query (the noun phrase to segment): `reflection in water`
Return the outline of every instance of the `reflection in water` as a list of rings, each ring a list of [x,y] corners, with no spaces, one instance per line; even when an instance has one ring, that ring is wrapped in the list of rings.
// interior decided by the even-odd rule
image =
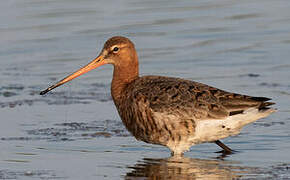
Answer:
[[[137,162],[134,167],[129,167],[133,170],[125,175],[125,179],[154,179],[170,179],[174,180],[187,179],[235,179],[243,177],[241,174],[249,174],[257,168],[244,167],[236,166],[237,162],[235,162],[220,160],[195,159],[191,158],[183,157],[174,158],[176,157],[170,157],[172,158],[160,159],[148,159],[146,158],[141,161]]]

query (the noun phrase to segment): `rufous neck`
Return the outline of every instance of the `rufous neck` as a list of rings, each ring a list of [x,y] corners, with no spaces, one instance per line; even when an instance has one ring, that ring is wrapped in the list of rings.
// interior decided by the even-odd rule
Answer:
[[[121,97],[124,93],[125,89],[128,85],[139,77],[138,61],[135,62],[137,63],[131,64],[125,64],[118,66],[115,65],[114,68],[113,77],[111,87],[111,95],[116,105],[117,101],[120,101]]]

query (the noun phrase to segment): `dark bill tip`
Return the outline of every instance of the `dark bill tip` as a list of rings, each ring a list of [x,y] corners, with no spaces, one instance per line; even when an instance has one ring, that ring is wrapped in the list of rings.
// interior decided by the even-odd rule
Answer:
[[[48,88],[40,92],[40,95],[43,95],[55,88],[61,85],[62,84],[57,84],[52,86],[51,86]]]
[[[41,90],[40,95],[43,95],[50,91],[51,90],[47,89],[42,91]]]

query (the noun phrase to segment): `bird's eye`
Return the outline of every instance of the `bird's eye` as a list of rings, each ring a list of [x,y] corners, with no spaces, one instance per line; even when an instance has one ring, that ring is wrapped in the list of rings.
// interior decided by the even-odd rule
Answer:
[[[113,52],[118,52],[119,50],[119,48],[118,47],[114,47]]]

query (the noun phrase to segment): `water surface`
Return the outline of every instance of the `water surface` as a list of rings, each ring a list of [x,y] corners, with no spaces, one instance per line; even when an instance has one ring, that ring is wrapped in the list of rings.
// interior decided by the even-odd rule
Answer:
[[[286,0],[272,1],[268,0],[236,1],[232,0],[210,1],[137,1],[125,0],[116,2],[108,1],[26,0],[22,1],[2,1],[0,8],[0,113],[1,117],[0,136],[0,179],[145,179],[234,179],[290,179],[290,138],[290,63],[289,59],[290,39],[290,2]],[[140,58],[140,71],[142,75],[154,74],[180,77],[205,83],[229,91],[256,96],[265,96],[273,99],[278,112],[244,128],[240,135],[225,139],[225,143],[239,152],[225,157],[217,152],[221,149],[213,144],[203,144],[195,146],[181,159],[171,159],[169,149],[136,141],[126,130],[122,124],[110,96],[110,83],[113,69],[108,65],[91,72],[44,96],[39,96],[39,91],[74,71],[94,58],[100,51],[105,40],[114,35],[128,36],[135,44]]]

